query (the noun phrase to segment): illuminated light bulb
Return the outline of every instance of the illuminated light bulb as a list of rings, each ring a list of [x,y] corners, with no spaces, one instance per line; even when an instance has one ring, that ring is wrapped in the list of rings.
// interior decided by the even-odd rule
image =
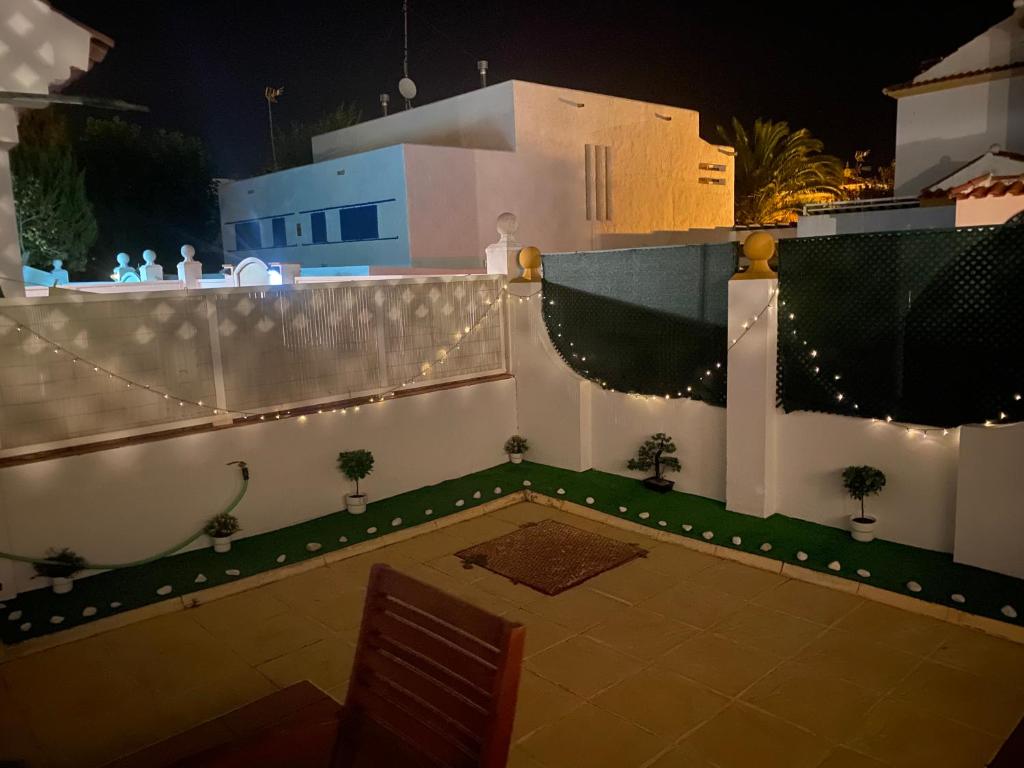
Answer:
[[[719,362],[717,363],[716,364],[716,368],[721,368],[721,363]]]
[[[184,402],[183,401],[179,401],[179,406],[183,406],[184,404]]]
[[[854,405],[853,403],[853,407],[855,410],[859,410],[859,405],[855,403]]]
[[[555,301],[553,300],[549,300],[549,305],[554,305],[555,303]]]
[[[813,369],[815,373],[819,373],[820,371],[820,367],[816,366]]]
[[[794,320],[795,318],[795,314],[790,312],[788,316],[790,320]]]
[[[711,376],[711,371],[709,370],[707,370],[705,375]]]
[[[200,401],[198,401],[198,405],[201,406],[203,405],[203,403],[200,399]]]
[[[323,413],[323,409],[318,409],[318,414],[322,414]]]
[[[93,370],[95,371],[93,372],[98,372],[99,370],[99,368],[94,366]]]
[[[1000,420],[1003,420],[1007,418],[1007,416],[1005,412],[1000,412],[999,416]]]
[[[744,329],[747,329],[748,327],[748,323],[746,322],[744,322],[741,327]]]
[[[21,326],[17,326],[16,329],[19,333],[20,332],[23,330]]]
[[[260,420],[265,420],[265,415],[260,415]]]
[[[842,393],[837,393],[836,397],[838,401],[842,401],[844,398],[844,394]]]
[[[169,395],[168,394],[164,394],[163,397],[165,399],[169,399]]]
[[[810,354],[812,358],[816,358],[818,354],[817,350],[813,349],[810,352]]]
[[[667,400],[670,399],[670,395],[669,394],[665,394],[663,398]]]
[[[468,326],[464,328],[464,332],[466,333],[469,333],[470,329],[470,327]]]
[[[279,420],[281,417],[281,415],[280,414],[276,414],[274,418]]]
[[[586,361],[586,357],[584,355],[581,359],[582,361]]]
[[[759,320],[759,315],[755,315],[753,318],[753,321],[756,322]]]
[[[731,342],[732,345],[735,345],[737,343],[737,339],[732,339]]]
[[[949,434],[949,430],[947,429],[943,429],[942,432],[943,436],[947,436]]]
[[[990,420],[986,420],[984,423],[984,426],[989,427],[987,426],[992,426],[992,422]]]
[[[687,386],[686,391],[688,392],[692,392],[692,386]]]
[[[891,423],[893,421],[893,417],[890,416],[892,415],[887,415],[885,420],[886,420],[887,423]]]
[[[797,335],[797,331],[795,329],[793,330],[792,331],[792,335]]]
[[[682,396],[682,392],[677,392],[677,396]]]
[[[59,349],[55,348],[54,348],[53,352],[55,353],[53,354],[59,354]]]
[[[834,376],[834,380],[838,381],[842,377],[838,374],[835,374]]]
[[[354,411],[358,412],[360,409],[359,405],[354,408]]]
[[[304,422],[307,420],[307,416],[305,415],[301,415],[298,417],[298,421],[300,422]]]
[[[1019,401],[1022,399],[1022,395],[1018,393],[1019,394],[1014,394],[1013,398],[1015,401]]]
[[[218,415],[219,413],[220,412],[216,409],[214,409],[213,412],[214,415]]]

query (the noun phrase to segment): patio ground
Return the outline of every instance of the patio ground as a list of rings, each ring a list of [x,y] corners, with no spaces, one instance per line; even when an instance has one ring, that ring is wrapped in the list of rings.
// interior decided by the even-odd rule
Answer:
[[[298,680],[308,679],[340,700],[345,694],[369,566],[382,561],[527,625],[527,647],[510,765],[515,768],[736,766],[852,768],[856,766],[984,766],[1024,713],[1024,647],[968,629],[729,561],[531,503],[520,504],[220,600],[8,661],[0,665],[0,759],[23,758],[32,766],[92,766],[191,727]],[[645,546],[650,554],[555,597],[547,597],[476,567],[467,571],[451,553],[540,519],[555,519]]]

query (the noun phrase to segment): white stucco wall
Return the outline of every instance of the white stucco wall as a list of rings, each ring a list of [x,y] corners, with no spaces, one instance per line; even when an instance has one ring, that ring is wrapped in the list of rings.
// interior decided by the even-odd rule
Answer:
[[[507,379],[362,406],[359,412],[315,415],[154,441],[132,446],[0,469],[0,521],[7,536],[0,539],[12,551],[37,554],[52,546],[68,546],[96,561],[132,560],[159,551],[190,534],[226,505],[238,490],[238,471],[224,463],[237,459],[248,461],[252,474],[249,492],[237,511],[246,535],[276,529],[339,510],[349,485],[336,468],[337,452],[361,447],[373,451],[376,461],[372,475],[361,486],[375,500],[490,467],[504,460],[503,441],[515,431],[515,383]],[[17,566],[14,585],[22,591],[42,586],[27,566]]]
[[[224,253],[227,263],[236,263],[252,255],[266,262],[290,262],[309,267],[363,265],[409,265],[409,238],[406,198],[405,162],[402,146],[396,146],[220,185],[219,192]],[[376,204],[379,238],[374,240],[341,242],[338,208],[358,206],[362,204]],[[256,249],[238,249],[235,223],[258,220],[261,230],[263,247]],[[315,210],[325,211],[328,243],[314,244],[311,216]],[[284,218],[287,247],[273,248],[272,220]]]
[[[962,227],[997,225],[1003,223],[1024,210],[1024,195],[1007,195],[1002,197],[969,198],[956,201],[956,227]]]
[[[957,214],[955,206],[951,204],[898,209],[839,212],[799,216],[797,226],[797,237],[812,237],[877,232],[923,229],[942,229],[960,226],[956,220]]]
[[[895,196],[917,195],[926,187],[938,181],[988,151],[996,143],[1005,151],[1024,152],[1024,77],[1014,77],[905,96],[898,100],[895,163]]]
[[[1024,579],[1024,477],[1020,470],[1024,452],[1024,423],[1000,427],[969,426],[961,429],[961,456],[958,475],[955,561]]]

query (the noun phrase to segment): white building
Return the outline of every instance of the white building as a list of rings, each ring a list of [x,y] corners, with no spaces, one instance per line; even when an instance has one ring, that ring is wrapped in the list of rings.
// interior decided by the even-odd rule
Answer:
[[[306,273],[317,267],[345,268],[352,273],[481,268],[483,248],[495,239],[494,222],[503,211],[514,211],[527,226],[519,238],[549,252],[663,243],[664,232],[728,226],[733,222],[733,150],[701,140],[696,111],[518,81],[509,81],[319,136],[313,138],[314,164],[227,184],[219,190],[226,261],[255,256],[266,262],[298,262]]]
[[[25,295],[21,281],[22,262],[17,233],[10,173],[9,153],[18,143],[18,109],[46,107],[49,101],[44,96],[55,91],[102,60],[114,43],[111,39],[62,15],[40,0],[4,0],[0,9],[0,286],[7,297]]]
[[[912,81],[886,88],[884,93],[898,100],[897,113],[895,195],[914,195],[989,151],[993,144],[1011,152],[1024,152],[1024,1],[1016,0],[1012,15],[989,29],[916,76]]]

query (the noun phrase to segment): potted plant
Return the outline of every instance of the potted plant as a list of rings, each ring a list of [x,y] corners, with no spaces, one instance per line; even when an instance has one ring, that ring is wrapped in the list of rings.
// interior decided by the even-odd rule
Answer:
[[[218,553],[230,552],[233,535],[241,530],[240,524],[237,518],[229,512],[222,512],[210,519],[204,529],[206,534],[212,539],[214,551]]]
[[[361,493],[359,489],[359,481],[365,478],[372,472],[374,464],[374,458],[371,452],[363,449],[344,452],[340,452],[338,458],[338,467],[347,478],[355,483],[356,493],[345,495],[346,509],[352,514],[361,514],[366,511],[367,498],[366,494]]]
[[[527,439],[517,434],[508,438],[504,445],[504,450],[509,456],[512,463],[517,464],[523,462],[523,455],[529,448]]]
[[[69,548],[47,550],[45,562],[38,562],[33,565],[38,577],[49,578],[54,594],[65,594],[71,591],[73,587],[73,576],[88,566],[86,560]]]
[[[654,470],[654,475],[643,480],[643,486],[660,493],[666,493],[673,488],[674,482],[662,477],[666,471],[681,471],[680,461],[675,457],[667,454],[675,454],[676,448],[671,438],[664,433],[657,433],[643,443],[639,449],[636,457],[629,460],[627,465],[630,470],[641,471]]]
[[[876,518],[867,516],[864,510],[864,497],[880,493],[886,484],[886,476],[880,469],[865,465],[863,466],[849,466],[843,470],[842,476],[844,487],[852,498],[860,502],[860,516],[851,516],[851,535],[854,540],[862,542],[871,542],[875,536],[874,530],[876,523]]]

